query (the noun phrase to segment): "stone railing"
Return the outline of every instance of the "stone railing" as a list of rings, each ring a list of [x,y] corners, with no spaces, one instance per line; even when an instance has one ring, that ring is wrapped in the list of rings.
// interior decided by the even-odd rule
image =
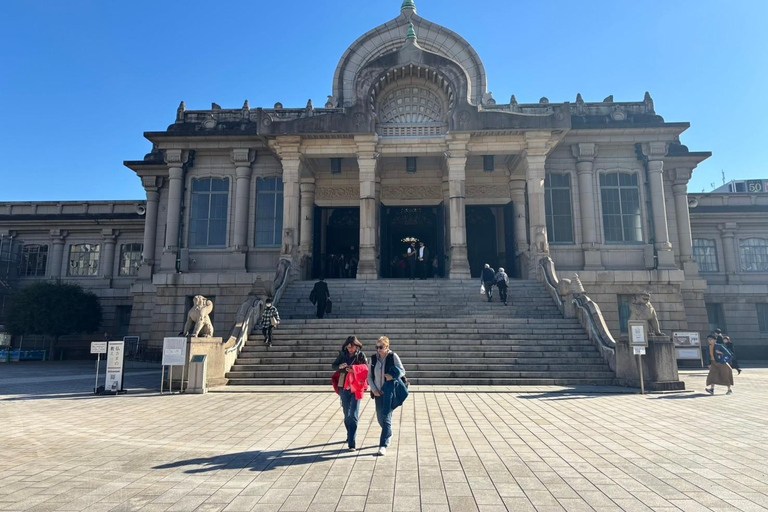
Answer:
[[[552,259],[548,256],[540,259],[539,263],[545,285],[564,317],[578,319],[587,332],[590,338],[596,345],[603,358],[608,364],[612,371],[616,372],[616,342],[609,330],[599,306],[587,296],[578,275],[574,273],[572,279],[559,279]]]

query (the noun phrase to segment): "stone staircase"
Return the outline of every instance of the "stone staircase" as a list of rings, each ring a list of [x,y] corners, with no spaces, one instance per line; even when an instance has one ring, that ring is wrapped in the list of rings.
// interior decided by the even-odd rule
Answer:
[[[375,340],[382,335],[389,336],[393,349],[401,356],[411,383],[431,385],[613,385],[614,376],[577,320],[564,319],[542,285],[534,281],[511,281],[509,306],[501,304],[496,293],[490,304],[479,291],[479,281],[439,280],[416,281],[400,280],[357,281],[353,280],[329,280],[328,284],[334,304],[333,313],[320,320],[314,317],[314,308],[308,300],[314,282],[294,282],[286,289],[278,307],[282,321],[281,326],[274,331],[274,346],[267,349],[261,336],[251,336],[232,369],[227,375],[230,385],[295,385],[330,384],[331,365],[347,336],[354,335],[364,343],[364,350],[369,357],[375,352]]]

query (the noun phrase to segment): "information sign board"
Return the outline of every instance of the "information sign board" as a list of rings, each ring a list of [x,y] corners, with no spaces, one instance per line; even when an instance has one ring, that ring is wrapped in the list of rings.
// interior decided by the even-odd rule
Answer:
[[[107,352],[107,342],[92,342],[91,345],[91,349],[90,353],[93,354],[106,354]]]
[[[646,332],[647,322],[643,321],[629,321],[628,325],[629,329],[630,339],[630,346],[647,346],[648,344]]]
[[[634,346],[633,349],[634,355],[646,355],[646,347],[640,346]]]
[[[107,359],[104,390],[106,392],[117,392],[122,391],[124,352],[124,341],[109,341],[108,346],[106,361]]]
[[[759,193],[763,192],[763,184],[762,180],[747,180],[747,191],[750,193]]]
[[[184,366],[186,363],[186,355],[187,337],[164,337],[163,347],[162,366]]]

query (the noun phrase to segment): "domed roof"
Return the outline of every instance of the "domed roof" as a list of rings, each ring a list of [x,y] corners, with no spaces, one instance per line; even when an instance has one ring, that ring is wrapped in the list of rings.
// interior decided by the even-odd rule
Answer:
[[[340,107],[349,107],[355,104],[355,77],[370,62],[384,55],[397,51],[405,44],[411,23],[417,35],[419,46],[425,50],[443,57],[454,62],[465,71],[469,83],[468,98],[471,103],[480,105],[487,90],[487,79],[483,63],[474,48],[462,37],[449,29],[420,17],[413,0],[404,0],[398,17],[365,33],[348,48],[341,58],[335,72],[333,86],[333,96]]]

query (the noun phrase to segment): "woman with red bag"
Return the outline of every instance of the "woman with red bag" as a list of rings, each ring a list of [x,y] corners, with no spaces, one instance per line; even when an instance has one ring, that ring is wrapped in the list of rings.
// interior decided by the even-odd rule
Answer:
[[[339,384],[338,384],[344,416],[344,421],[347,432],[347,443],[350,451],[356,450],[356,434],[359,416],[359,400],[356,395],[355,391],[345,384],[347,379],[353,379],[355,374],[354,366],[362,365],[367,369],[368,360],[362,350],[363,346],[361,342],[354,336],[349,336],[345,342],[341,351],[332,365],[333,369],[340,372]]]

